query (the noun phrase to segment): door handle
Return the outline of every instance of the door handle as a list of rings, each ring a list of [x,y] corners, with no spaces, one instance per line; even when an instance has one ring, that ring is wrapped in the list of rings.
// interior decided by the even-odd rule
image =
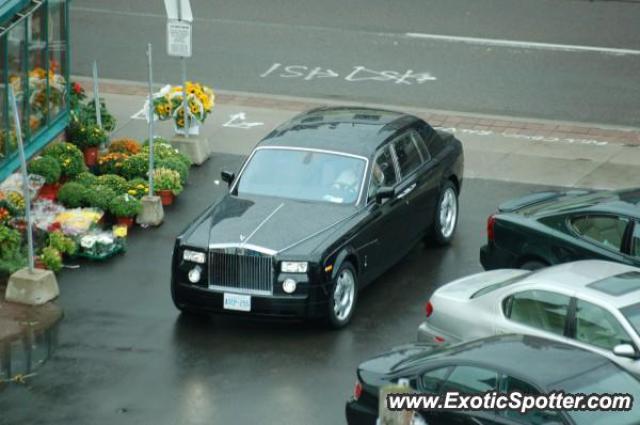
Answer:
[[[400,199],[401,199],[406,196],[410,193],[416,188],[417,184],[415,183],[413,183],[413,184],[404,189],[397,197]]]

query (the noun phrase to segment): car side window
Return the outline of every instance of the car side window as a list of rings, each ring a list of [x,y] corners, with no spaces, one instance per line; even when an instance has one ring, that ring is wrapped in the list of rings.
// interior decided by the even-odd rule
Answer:
[[[532,425],[542,425],[552,423],[562,423],[561,414],[557,411],[543,410],[539,410],[530,410],[523,414],[515,410],[507,410],[501,413],[503,416],[517,421]],[[528,395],[539,395],[540,393],[535,387],[521,380],[508,376],[503,376],[501,392],[509,393],[516,392]]]
[[[449,374],[452,368],[453,367],[448,366],[446,367],[440,368],[425,372],[422,377],[421,384],[421,391],[434,394],[439,392],[439,390]]]
[[[587,239],[614,250],[619,251],[621,248],[626,228],[629,222],[627,218],[614,216],[604,216],[591,215],[589,216],[582,216],[571,219],[571,225],[574,231],[579,235]]]
[[[640,258],[640,222],[636,221],[634,225],[634,230],[632,236],[632,242],[631,246],[632,248],[631,252],[633,257],[634,256]]]
[[[510,320],[559,335],[564,335],[566,320],[571,297],[546,291],[534,290],[520,292],[513,295],[507,299],[505,313]]]
[[[426,144],[422,137],[417,133],[415,132],[411,132],[411,136],[419,151],[423,162],[428,162],[431,158],[431,156]]]
[[[397,183],[397,178],[392,156],[389,146],[385,146],[376,156],[373,162],[371,173],[371,178],[369,188],[369,199],[375,196],[375,194],[379,188],[384,186],[391,187],[395,186]]]
[[[632,344],[631,339],[617,319],[607,310],[591,303],[579,299],[576,304],[576,312],[575,335],[576,340],[591,345],[608,350],[612,350],[616,345],[623,344]]]
[[[497,390],[497,372],[492,370],[471,366],[457,366],[451,373],[442,387],[441,392],[457,391],[463,393],[479,393]]]
[[[410,132],[393,141],[394,150],[397,158],[400,171],[402,177],[409,175],[414,171],[422,164],[422,160],[416,144]]]

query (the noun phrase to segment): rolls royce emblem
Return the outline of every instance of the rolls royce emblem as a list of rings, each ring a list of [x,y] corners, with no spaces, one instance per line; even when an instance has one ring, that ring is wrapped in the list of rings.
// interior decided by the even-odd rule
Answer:
[[[240,234],[239,237],[241,242],[244,241],[245,237],[243,234]]]

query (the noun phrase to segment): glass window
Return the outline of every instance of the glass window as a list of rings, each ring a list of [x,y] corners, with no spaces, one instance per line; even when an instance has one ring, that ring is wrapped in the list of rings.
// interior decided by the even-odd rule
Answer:
[[[8,133],[6,123],[7,114],[6,109],[6,85],[5,83],[6,69],[3,64],[0,68],[0,165],[6,157],[7,152],[4,151],[9,146],[5,143]],[[0,58],[3,62],[6,53],[5,46],[5,38],[0,36]]]
[[[422,378],[422,386],[421,391],[429,393],[438,393],[440,388],[449,374],[451,367],[445,367],[426,372]]]
[[[407,176],[415,170],[421,165],[421,158],[413,139],[410,133],[408,133],[393,142],[394,149],[398,160],[401,176]]]
[[[387,145],[377,156],[373,163],[371,174],[371,180],[369,188],[369,198],[373,197],[379,188],[384,186],[391,187],[395,186],[397,182],[397,179],[392,157],[390,151],[390,149]]]
[[[65,109],[66,101],[66,82],[65,75],[67,75],[67,47],[65,35],[67,30],[65,18],[65,0],[49,0],[49,20],[48,25],[49,47],[50,92],[49,96],[50,108],[50,119],[53,119]]]
[[[636,257],[640,258],[640,222],[636,221],[632,237],[632,255]]]
[[[540,410],[530,410],[524,414],[514,410],[507,410],[502,414],[506,417],[518,420],[531,425],[541,425],[553,423],[563,423],[560,413],[556,411]],[[504,387],[503,392],[518,392],[522,394],[533,395],[537,395],[541,393],[538,390],[529,384],[525,382],[510,376],[505,376],[503,382]]]
[[[640,303],[639,303],[621,309],[621,312],[627,319],[631,324],[637,333],[640,333]]]
[[[572,219],[571,223],[573,228],[579,235],[612,249],[618,251],[621,247],[625,231],[628,223],[628,219],[622,217],[608,216],[585,216]]]
[[[475,393],[491,391],[495,391],[497,387],[497,372],[491,370],[470,366],[457,366],[449,376],[445,384],[443,385],[442,392],[456,391],[466,393]]]
[[[612,350],[616,345],[623,344],[632,344],[631,340],[618,321],[610,312],[600,307],[582,300],[578,300],[576,306],[576,340],[605,349]]]
[[[564,335],[565,326],[568,308],[570,300],[568,296],[545,291],[533,290],[523,292],[513,295],[509,300],[508,315],[511,320],[542,330],[550,332],[559,335]]]
[[[431,156],[429,151],[423,139],[417,133],[413,132],[412,131],[411,135],[414,141],[414,142],[418,148],[422,157],[423,162],[428,162],[431,158]]]
[[[25,77],[26,73],[25,42],[25,31],[27,19],[24,19],[14,26],[7,34],[7,76],[9,85],[12,87],[16,100],[18,108],[18,113],[24,126],[26,121],[25,112]],[[4,143],[4,152],[8,156],[15,152],[17,148],[17,144],[14,120],[12,107],[8,107],[9,123],[8,133],[5,138]]]
[[[29,64],[28,81],[29,117],[29,127],[31,134],[36,134],[41,128],[47,124],[49,103],[47,94],[48,92],[48,82],[51,78],[51,74],[48,69],[46,50],[46,7],[41,5],[28,19]]]
[[[237,189],[239,196],[247,194],[269,196],[310,201],[320,201],[343,204],[354,204],[358,199],[365,168],[365,160],[350,156],[305,150],[291,149],[259,149],[254,154],[240,177]]]

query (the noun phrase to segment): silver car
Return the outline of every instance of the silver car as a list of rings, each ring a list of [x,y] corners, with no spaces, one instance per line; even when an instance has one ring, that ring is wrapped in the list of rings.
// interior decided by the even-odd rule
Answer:
[[[502,269],[477,274],[454,281],[437,289],[426,306],[427,320],[418,327],[418,341],[453,343],[501,333],[531,334],[551,338],[585,348],[603,354],[634,374],[640,375],[640,269],[616,263],[596,260],[589,260],[562,264],[532,272],[518,269]]]

